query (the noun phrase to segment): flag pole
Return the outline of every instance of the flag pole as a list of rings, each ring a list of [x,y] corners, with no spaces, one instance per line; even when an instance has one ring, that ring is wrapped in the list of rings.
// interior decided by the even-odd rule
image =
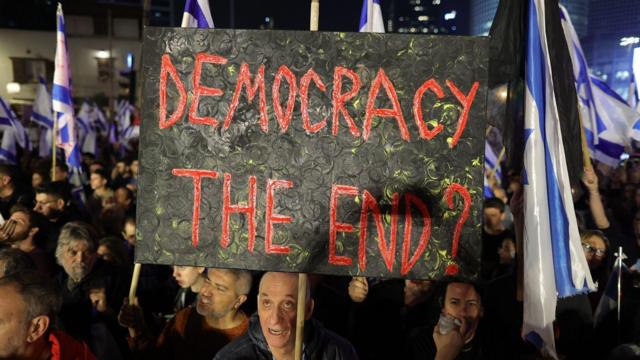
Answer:
[[[304,330],[305,312],[307,281],[308,281],[307,274],[303,273],[298,273],[298,291],[297,308],[296,331],[296,335],[294,351],[294,360],[302,360],[302,351],[304,336]],[[318,31],[319,15],[319,0],[311,0],[310,31]]]
[[[135,297],[139,280],[141,268],[142,263],[135,263],[133,271],[131,283],[129,292],[128,301],[129,305],[131,305],[135,304]],[[131,336],[131,337],[135,337],[136,334],[134,333],[133,329],[129,328],[129,332]]]
[[[621,310],[621,286],[622,268],[623,250],[621,246],[618,248],[617,259],[618,272],[617,287],[617,305],[616,303],[617,311],[617,337],[619,343],[620,341],[620,332]]]
[[[54,111],[53,116],[53,120],[52,141],[52,160],[51,177],[51,181],[55,181],[56,177],[56,163],[57,159],[56,152],[56,142],[58,126],[57,116],[56,115]]]

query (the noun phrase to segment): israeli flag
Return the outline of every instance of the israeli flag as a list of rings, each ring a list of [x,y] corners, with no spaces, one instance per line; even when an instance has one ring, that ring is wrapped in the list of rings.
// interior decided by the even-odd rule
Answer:
[[[98,105],[94,102],[93,105],[93,125],[96,131],[101,134],[104,134],[108,132],[109,126],[106,117]]]
[[[2,132],[2,137],[0,145],[0,163],[17,164],[17,160],[16,139],[18,135],[13,123],[18,120],[14,118],[13,113],[7,103],[0,97],[0,129]]]
[[[41,127],[39,143],[39,157],[44,158],[52,155],[53,135],[53,117],[52,102],[50,94],[48,93],[45,81],[42,77],[39,77],[39,84],[37,85],[35,99],[32,106],[31,122],[32,121]]]
[[[573,65],[580,113],[591,157],[613,167],[617,167],[626,146],[630,145],[630,136],[633,136],[632,129],[634,125],[640,118],[640,114],[633,109],[616,93],[601,80],[590,74],[587,63],[578,38],[566,9],[560,5],[561,20]]]
[[[553,329],[557,297],[565,297],[595,289],[581,245],[572,198],[553,83],[551,60],[549,56],[548,37],[546,30],[544,0],[529,0],[525,69],[525,96],[524,207],[524,313],[523,336],[548,355],[557,359]],[[548,11],[559,11],[556,7]],[[558,37],[563,34],[551,34]]]
[[[490,144],[485,140],[485,153],[484,176],[484,197],[489,198],[494,196],[493,189],[492,189],[488,180],[492,173],[494,177],[497,184],[500,185],[502,180],[502,175],[501,166],[498,157]]]
[[[82,187],[84,176],[82,172],[80,150],[77,144],[77,137],[76,128],[71,90],[71,78],[65,27],[64,17],[61,4],[58,2],[57,15],[57,42],[55,58],[55,66],[52,95],[53,101],[54,118],[57,123],[58,132],[56,138],[56,145],[64,150],[66,162],[70,171],[70,176],[69,180],[73,187],[72,190],[74,197],[78,202],[84,204],[84,195]]]
[[[181,27],[194,28],[214,28],[214,25],[209,5],[209,0],[187,0],[185,6]]]
[[[359,32],[369,32],[384,33],[384,23],[380,4],[380,0],[364,0],[362,9],[361,14],[359,26]]]
[[[619,256],[616,260],[606,285],[605,290],[601,297],[594,314],[594,327],[598,326],[605,321],[610,312],[615,310],[619,305],[617,300],[618,298],[618,279],[620,276],[620,269],[624,275],[629,271],[626,265],[622,261],[623,257]]]

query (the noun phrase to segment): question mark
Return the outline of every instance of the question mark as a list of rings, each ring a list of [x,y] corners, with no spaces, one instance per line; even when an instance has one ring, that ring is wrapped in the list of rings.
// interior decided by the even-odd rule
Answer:
[[[453,196],[456,192],[461,195],[464,201],[464,206],[461,214],[459,217],[454,230],[452,245],[452,260],[456,258],[458,250],[459,240],[463,226],[469,216],[471,205],[471,198],[467,189],[463,186],[457,183],[451,183],[444,192],[444,197],[450,210],[454,210]],[[454,275],[458,273],[459,269],[458,265],[455,262],[447,266],[445,270],[446,275]]]

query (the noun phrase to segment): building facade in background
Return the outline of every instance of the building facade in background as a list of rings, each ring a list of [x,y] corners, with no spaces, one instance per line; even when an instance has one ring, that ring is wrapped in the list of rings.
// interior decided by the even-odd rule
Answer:
[[[465,35],[469,33],[468,25],[469,21],[468,0],[410,0],[406,1],[395,1],[393,18],[394,22],[392,31],[400,33],[440,35],[448,34],[453,35]]]

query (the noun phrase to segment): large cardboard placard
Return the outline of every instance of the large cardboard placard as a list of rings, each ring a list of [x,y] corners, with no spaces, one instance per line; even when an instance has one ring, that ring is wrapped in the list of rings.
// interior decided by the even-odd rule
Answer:
[[[146,28],[143,47],[143,92],[136,262],[384,277],[438,278],[447,273],[473,277],[479,269],[488,42],[486,38],[343,33]]]

